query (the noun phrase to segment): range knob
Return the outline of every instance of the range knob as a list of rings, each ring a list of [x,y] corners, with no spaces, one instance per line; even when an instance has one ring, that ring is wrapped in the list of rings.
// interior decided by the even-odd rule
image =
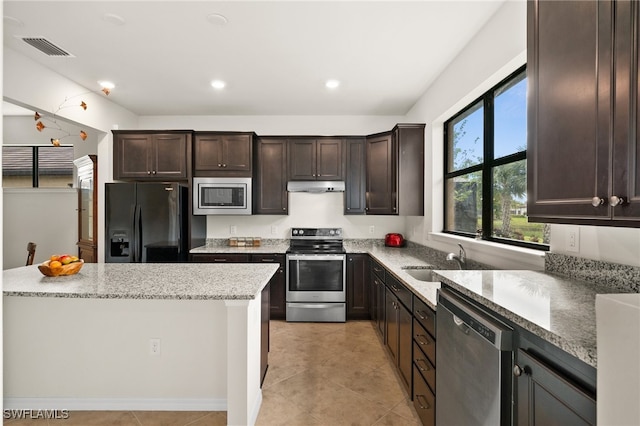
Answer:
[[[304,230],[302,229],[300,229],[299,232],[300,235],[303,235],[304,234]]]
[[[330,235],[334,235],[336,232],[335,230],[331,229],[329,232]]]
[[[299,230],[293,229],[292,232],[293,235],[297,235],[298,231]]]

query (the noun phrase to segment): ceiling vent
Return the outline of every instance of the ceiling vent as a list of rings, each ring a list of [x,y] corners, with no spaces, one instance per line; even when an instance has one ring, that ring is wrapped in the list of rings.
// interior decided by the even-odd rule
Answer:
[[[23,41],[39,50],[48,56],[61,57],[75,57],[73,55],[44,38],[42,37],[20,37]]]

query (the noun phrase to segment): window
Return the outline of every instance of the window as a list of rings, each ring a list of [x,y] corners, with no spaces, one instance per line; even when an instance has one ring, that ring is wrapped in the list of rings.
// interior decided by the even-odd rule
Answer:
[[[548,225],[527,222],[527,209],[526,159],[527,131],[526,124],[526,69],[522,67],[461,111],[445,123],[445,232],[504,243],[548,250],[549,236]]]
[[[2,184],[3,188],[28,188],[32,187],[51,188],[67,188],[72,186],[74,166],[73,162],[74,154],[74,146],[63,146],[59,147],[47,146],[3,146],[2,157],[2,169],[3,175]]]

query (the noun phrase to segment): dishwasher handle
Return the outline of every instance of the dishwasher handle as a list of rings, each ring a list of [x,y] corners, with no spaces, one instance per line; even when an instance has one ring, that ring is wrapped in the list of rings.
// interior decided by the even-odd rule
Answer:
[[[513,351],[513,329],[492,316],[487,312],[482,311],[448,289],[442,288],[438,290],[438,299],[437,303],[438,309],[443,308],[448,311],[453,315],[455,323],[467,334],[471,329],[484,339],[501,351]]]

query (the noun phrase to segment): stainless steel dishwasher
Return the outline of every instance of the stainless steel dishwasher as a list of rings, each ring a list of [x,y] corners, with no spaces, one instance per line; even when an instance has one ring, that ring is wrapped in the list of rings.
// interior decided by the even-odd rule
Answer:
[[[436,422],[437,426],[510,425],[512,420],[512,398],[513,330],[486,312],[472,305],[448,289],[442,288],[438,293],[436,331],[437,335],[436,356],[437,363],[436,376],[437,397],[436,402]]]

